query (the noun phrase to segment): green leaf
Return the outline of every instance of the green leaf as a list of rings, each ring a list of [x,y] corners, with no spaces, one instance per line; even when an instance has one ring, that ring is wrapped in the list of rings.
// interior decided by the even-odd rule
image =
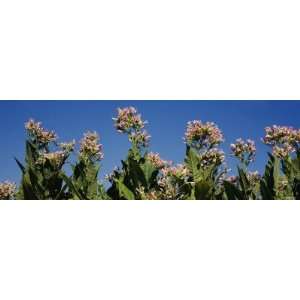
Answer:
[[[126,187],[126,185],[125,185],[119,180],[118,179],[117,183],[119,191],[121,196],[128,200],[135,200],[135,196],[133,192]]]
[[[143,171],[138,163],[135,159],[130,158],[128,159],[129,167],[128,174],[133,183],[135,190],[140,184],[143,186],[147,188],[147,182]]]
[[[84,200],[88,200],[85,196],[81,191],[77,189],[70,178],[64,174],[61,174],[61,175],[63,179],[66,183],[71,192],[75,194],[78,198],[79,199]]]
[[[195,198],[198,200],[207,200],[211,199],[211,186],[208,182],[204,181],[197,181],[195,185]]]
[[[224,181],[224,187],[227,198],[227,199],[236,200],[244,200],[243,194],[233,183],[226,181]]]
[[[200,168],[200,164],[199,157],[196,151],[189,146],[187,146],[186,153],[186,157],[185,162],[187,167],[191,173],[193,177],[193,181],[195,181],[196,182],[201,180],[202,176]]]
[[[153,166],[150,162],[146,161],[141,166],[146,183],[148,189],[152,186],[155,180],[158,173],[158,171],[155,166]]]
[[[15,160],[21,170],[24,175],[25,171],[25,168],[21,162],[20,164],[20,162],[15,156],[14,158]]]
[[[38,198],[34,191],[30,181],[29,174],[27,173],[25,173],[22,179],[22,183],[21,183],[23,191],[24,200],[39,200],[39,196]],[[41,198],[40,200],[42,200]]]
[[[280,175],[280,162],[278,158],[270,154],[269,155],[269,160],[266,166],[263,178],[262,177],[260,186],[262,197],[265,200],[270,200],[277,199],[276,187],[277,187],[279,181]]]

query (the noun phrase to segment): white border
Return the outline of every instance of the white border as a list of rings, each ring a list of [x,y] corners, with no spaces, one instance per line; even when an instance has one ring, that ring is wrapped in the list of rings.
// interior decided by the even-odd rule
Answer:
[[[8,300],[27,299],[33,300],[98,299],[162,300],[169,299],[222,299],[227,300],[254,299],[258,300],[273,299],[299,299],[298,271],[300,267],[298,234],[300,225],[299,211],[300,201],[1,201],[0,206],[0,280],[1,284],[0,298]]]
[[[175,99],[207,99],[244,100],[267,99],[300,99],[300,41],[299,37],[300,20],[298,14],[300,7],[299,1],[295,0],[278,1],[266,0],[243,1],[239,0],[196,0],[157,0],[151,1],[135,0],[85,1],[55,0],[50,2],[37,0],[5,0],[0,3],[1,46],[0,51],[0,99],[57,99],[126,100]]]

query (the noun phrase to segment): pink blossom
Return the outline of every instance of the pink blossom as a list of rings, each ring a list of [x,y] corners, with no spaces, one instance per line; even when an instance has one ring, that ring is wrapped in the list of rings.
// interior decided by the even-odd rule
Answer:
[[[102,160],[104,156],[103,152],[103,148],[102,144],[99,143],[99,137],[97,133],[95,132],[88,132],[84,134],[84,138],[80,141],[80,149],[79,154],[80,158],[93,160],[94,161],[98,161]]]
[[[272,127],[265,127],[265,136],[263,139],[264,143],[273,147],[273,154],[281,159],[288,157],[292,153],[299,149],[300,137],[300,129],[297,130],[292,127],[282,126],[273,125]]]
[[[164,167],[165,166],[169,165],[170,163],[166,161],[161,159],[158,153],[155,153],[151,152],[147,154],[146,157],[155,167],[159,169]]]
[[[201,154],[200,155],[201,166],[205,168],[205,167],[213,165],[217,165],[216,166],[220,165],[224,162],[225,158],[225,156],[224,152],[216,148],[213,148],[206,151]]]
[[[148,131],[145,130],[141,131],[136,131],[132,132],[129,136],[129,140],[139,147],[147,147],[149,144],[150,138],[151,136],[146,132]]]
[[[43,124],[40,122],[36,122],[32,119],[29,120],[29,121],[25,123],[25,128],[27,131],[30,137],[34,139],[35,142],[42,144],[47,144],[56,140],[57,138],[57,136],[54,131],[49,131],[45,129],[41,126]]]
[[[255,144],[253,140],[248,139],[245,141],[240,138],[236,140],[236,143],[230,145],[231,150],[233,155],[239,159],[241,160],[241,162],[246,164],[247,165],[254,160],[256,152],[256,148]]]
[[[185,133],[185,137],[184,139],[187,144],[196,148],[199,149],[204,148],[202,147],[210,148],[214,146],[219,145],[223,140],[223,135],[221,131],[217,126],[215,123],[210,122],[202,123],[202,122],[198,120],[194,120],[187,123],[187,128]]]
[[[122,109],[118,107],[118,113],[117,117],[112,119],[115,121],[115,126],[118,132],[128,134],[129,139],[132,143],[138,147],[146,147],[149,145],[150,137],[146,130],[142,130],[147,122],[142,120],[140,115],[134,107],[126,107]]]
[[[16,193],[16,184],[8,181],[3,181],[5,182],[0,182],[0,200],[10,200],[14,198]]]
[[[142,121],[141,116],[134,107],[127,107],[122,109],[118,107],[118,114],[117,118],[113,118],[114,122],[115,120],[115,125],[116,129],[120,132],[129,133],[133,130],[139,130],[143,128],[146,122]]]

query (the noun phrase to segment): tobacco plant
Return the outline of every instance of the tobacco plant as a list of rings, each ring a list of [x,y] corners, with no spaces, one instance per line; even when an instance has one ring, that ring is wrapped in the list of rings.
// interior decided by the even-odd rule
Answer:
[[[51,200],[65,199],[69,197],[66,184],[63,179],[64,172],[63,167],[70,154],[73,150],[73,143],[67,143],[59,144],[56,142],[57,138],[55,132],[46,130],[42,127],[40,122],[36,122],[31,119],[25,125],[27,136],[25,151],[25,164],[22,164],[17,158],[16,161],[22,172],[22,177],[17,196],[17,198],[24,199],[53,199]],[[54,148],[54,152],[50,150]]]
[[[265,136],[261,141],[272,148],[263,174],[256,172],[250,171],[251,164],[256,158],[256,146],[254,141],[238,139],[230,145],[231,155],[238,160],[236,175],[229,176],[224,153],[220,148],[224,138],[222,132],[215,123],[196,120],[187,123],[184,141],[186,149],[185,156],[180,164],[175,165],[170,161],[162,159],[159,154],[150,151],[150,136],[145,129],[146,123],[134,107],[118,108],[117,115],[113,120],[115,128],[119,133],[127,135],[130,145],[127,155],[113,171],[104,178],[108,181],[106,187],[100,179],[101,162],[104,158],[103,149],[99,136],[96,132],[86,132],[78,144],[80,149],[76,150],[76,142],[64,143],[58,142],[58,138],[55,132],[43,128],[41,123],[30,119],[25,125],[26,132],[25,153],[24,163],[19,159],[15,159],[21,171],[21,181],[19,185],[8,181],[0,182],[0,199],[6,200],[17,199],[46,199],[50,200],[73,199],[101,199],[154,200],[158,199],[175,200],[228,199],[238,200],[287,199],[300,199],[300,129],[283,126],[265,127]],[[71,166],[71,173],[66,167]]]

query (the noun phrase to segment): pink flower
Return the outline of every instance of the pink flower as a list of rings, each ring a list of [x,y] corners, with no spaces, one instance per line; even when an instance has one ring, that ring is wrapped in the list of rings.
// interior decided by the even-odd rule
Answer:
[[[248,172],[247,175],[247,179],[251,182],[249,183],[255,184],[259,182],[261,178],[261,176],[258,171],[253,171],[255,172]]]
[[[284,144],[284,145],[280,147],[276,145],[274,146],[273,147],[273,155],[281,159],[285,159],[286,158],[292,153],[296,151],[295,148],[288,144]]]
[[[265,136],[263,139],[264,143],[269,145],[284,144],[292,144],[296,142],[299,142],[298,135],[298,131],[291,127],[274,125],[271,127],[266,127],[265,130]]]
[[[236,143],[230,145],[231,150],[233,155],[239,159],[241,160],[241,162],[246,164],[247,165],[254,160],[256,153],[256,148],[255,144],[253,140],[248,139],[245,141],[240,138],[236,140]]]
[[[47,161],[51,163],[51,165],[57,167],[55,168],[60,168],[64,162],[67,158],[69,154],[70,153],[68,153],[64,151],[56,151],[54,152],[42,152],[36,162],[37,165],[44,165]]]
[[[219,128],[218,129],[217,125],[211,122],[203,123],[202,122],[198,120],[194,120],[187,123],[187,128],[186,130],[184,139],[187,144],[196,148],[199,149],[204,148],[202,147],[210,148],[214,146],[219,145],[223,140],[223,135]]]
[[[115,120],[115,125],[116,129],[120,132],[129,133],[133,130],[139,130],[143,128],[146,122],[142,121],[141,116],[134,107],[127,107],[122,109],[118,107],[118,114],[117,118],[113,118],[114,122]]]
[[[3,181],[5,182],[0,182],[0,200],[10,200],[14,198],[16,193],[16,184],[8,181]]]
[[[146,147],[149,145],[150,137],[146,130],[142,130],[147,122],[142,120],[140,115],[134,107],[127,107],[122,109],[118,107],[118,113],[117,117],[113,119],[115,123],[115,126],[118,132],[128,134],[130,141],[138,147]]]
[[[155,153],[151,152],[149,153],[148,153],[146,157],[155,167],[159,169],[164,167],[165,166],[169,165],[170,163],[166,161],[161,159],[158,153]]]
[[[74,151],[75,144],[75,140],[70,141],[72,142],[66,143],[60,143],[59,146],[63,151],[70,153],[70,152]]]
[[[265,136],[263,139],[264,143],[273,147],[273,154],[281,159],[288,157],[292,153],[299,149],[300,137],[300,129],[297,130],[292,127],[282,126],[273,125],[272,127],[265,127]]]
[[[102,144],[99,144],[99,137],[97,133],[95,132],[88,132],[84,134],[84,138],[80,141],[80,149],[79,154],[80,158],[93,160],[94,161],[99,161],[103,159],[104,157]]]
[[[139,147],[147,147],[149,144],[150,138],[151,136],[146,132],[148,131],[144,130],[142,131],[138,131],[132,132],[129,136],[129,140],[135,144]]]
[[[43,124],[40,122],[36,122],[32,119],[29,120],[29,121],[25,123],[25,129],[27,130],[28,134],[35,142],[46,145],[47,144],[56,140],[57,138],[57,136],[54,131],[49,131],[45,129],[41,126]]]
[[[167,166],[165,167],[161,170],[164,177],[171,176],[173,176],[179,178],[183,178],[188,175],[188,170],[185,165],[181,164],[177,164],[176,166]]]
[[[200,155],[201,166],[205,168],[205,167],[215,165],[217,166],[222,164],[223,163],[225,159],[225,155],[224,152],[216,148],[213,148],[201,154]]]

